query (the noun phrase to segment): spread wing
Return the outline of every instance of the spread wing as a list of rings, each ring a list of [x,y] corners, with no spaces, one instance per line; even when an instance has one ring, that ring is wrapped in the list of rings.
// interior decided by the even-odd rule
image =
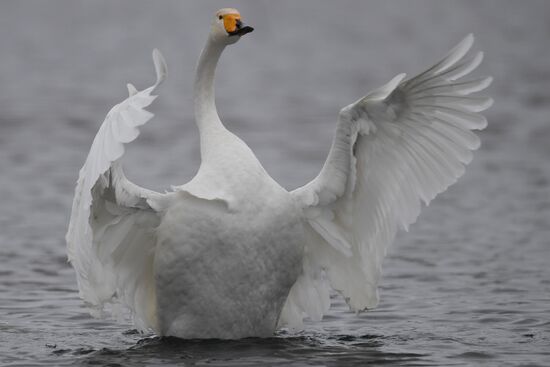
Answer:
[[[107,304],[110,312],[117,316],[127,309],[133,315],[136,326],[141,329],[155,328],[155,307],[153,273],[153,259],[155,240],[154,228],[158,225],[159,217],[155,208],[164,195],[140,187],[127,180],[119,162],[124,152],[124,145],[136,139],[139,134],[138,128],[152,118],[153,114],[145,110],[157,96],[151,94],[165,77],[166,67],[162,55],[156,49],[153,54],[157,77],[156,84],[139,92],[132,85],[128,85],[129,97],[109,111],[94,140],[77,182],[68,232],[66,236],[68,257],[76,271],[80,295],[94,316],[103,316]]]
[[[491,83],[491,78],[460,80],[479,65],[483,56],[481,52],[468,56],[468,52],[474,42],[470,34],[439,62],[414,78],[404,81],[405,74],[399,75],[384,86],[340,111],[337,130],[330,153],[320,173],[312,182],[292,192],[305,209],[308,220],[309,238],[306,245],[303,273],[291,290],[279,324],[300,325],[304,314],[319,320],[329,307],[329,286],[341,293],[353,310],[359,311],[375,307],[378,301],[377,286],[380,277],[382,261],[388,247],[393,241],[398,228],[406,229],[419,215],[422,201],[427,205],[437,194],[443,192],[463,174],[465,167],[472,159],[472,152],[480,146],[479,138],[471,131],[486,128],[486,119],[478,113],[493,104],[490,98],[470,95],[485,88]]]

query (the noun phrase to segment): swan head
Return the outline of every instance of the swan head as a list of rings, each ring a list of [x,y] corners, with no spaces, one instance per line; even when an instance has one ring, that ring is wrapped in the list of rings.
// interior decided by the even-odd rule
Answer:
[[[253,28],[244,24],[241,20],[241,16],[237,9],[230,8],[224,8],[217,11],[213,20],[210,36],[212,40],[226,45],[235,43],[245,34],[252,32]]]

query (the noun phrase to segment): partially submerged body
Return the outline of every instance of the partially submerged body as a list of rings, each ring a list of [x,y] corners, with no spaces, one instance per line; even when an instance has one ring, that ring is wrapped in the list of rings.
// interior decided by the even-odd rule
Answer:
[[[280,313],[290,289],[300,274],[304,242],[302,225],[299,213],[288,193],[283,193],[281,189],[274,190],[258,189],[269,196],[266,201],[256,201],[253,194],[245,209],[236,208],[232,211],[222,202],[201,200],[182,192],[176,192],[173,203],[166,212],[158,229],[158,237],[155,255],[155,272],[158,314],[158,331],[163,335],[173,335],[185,338],[238,338],[250,336],[271,336],[276,327]]]
[[[387,84],[341,110],[331,150],[320,174],[306,185],[289,193],[269,176],[248,146],[223,126],[214,103],[214,72],[222,50],[253,29],[243,25],[236,9],[223,9],[216,14],[208,41],[199,61],[194,98],[196,119],[200,134],[202,163],[197,175],[188,183],[163,194],[144,189],[127,180],[120,165],[125,145],[139,135],[138,128],[153,117],[146,109],[155,98],[152,93],[165,76],[166,66],[159,51],[153,52],[158,81],[151,87],[139,92],[130,84],[128,98],[109,112],[94,141],[78,180],[67,238],[69,259],[76,270],[81,297],[96,315],[102,315],[106,304],[121,305],[130,311],[138,329],[185,338],[236,338],[271,335],[280,326],[300,327],[304,316],[319,321],[330,306],[330,288],[343,295],[352,310],[359,311],[375,307],[378,301],[377,286],[380,277],[382,260],[398,229],[407,227],[416,220],[421,208],[460,177],[479,145],[479,139],[471,130],[485,128],[486,120],[479,112],[490,106],[491,98],[468,95],[489,86],[491,78],[457,81],[480,65],[482,53],[467,57],[474,38],[469,35],[443,59],[428,70],[409,80],[401,73]]]

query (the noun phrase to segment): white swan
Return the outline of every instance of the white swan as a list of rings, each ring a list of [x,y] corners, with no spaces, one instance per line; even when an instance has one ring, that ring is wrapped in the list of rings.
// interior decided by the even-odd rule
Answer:
[[[96,316],[108,311],[118,314],[122,308],[130,311],[138,329],[186,338],[235,338],[272,335],[278,326],[300,327],[304,315],[318,321],[330,307],[329,288],[335,289],[344,296],[351,309],[358,311],[375,307],[378,301],[377,288],[383,257],[398,228],[407,228],[419,215],[422,200],[426,204],[460,177],[481,142],[471,130],[485,128],[486,120],[479,112],[489,107],[492,102],[490,98],[469,95],[488,87],[492,78],[457,81],[478,67],[483,53],[466,56],[474,39],[470,34],[443,59],[421,74],[407,81],[402,73],[382,87],[340,111],[336,134],[328,158],[320,173],[312,182],[290,193],[269,176],[248,146],[221,124],[214,102],[214,72],[222,50],[253,29],[243,25],[236,9],[222,9],[216,13],[207,42],[198,65],[194,95],[195,115],[200,134],[202,164],[196,176],[188,183],[163,194],[144,189],[126,180],[119,163],[124,151],[124,145],[139,136],[138,128],[153,116],[144,109],[156,98],[151,94],[165,76],[165,63],[158,50],[153,53],[157,75],[156,85],[139,92],[129,84],[129,98],[111,109],[95,138],[78,180],[67,238],[69,259],[76,270],[80,295]]]

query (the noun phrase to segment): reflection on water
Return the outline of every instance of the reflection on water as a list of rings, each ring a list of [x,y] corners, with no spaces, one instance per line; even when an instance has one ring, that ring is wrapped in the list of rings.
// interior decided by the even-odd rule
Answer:
[[[391,364],[396,364],[400,362],[422,362],[422,354],[407,352],[383,352],[379,347],[383,345],[383,337],[371,335],[365,335],[357,337],[339,335],[325,339],[327,335],[293,336],[282,335],[267,339],[247,339],[235,341],[189,341],[173,338],[161,338],[155,337],[141,340],[134,346],[127,350],[117,351],[106,348],[90,354],[82,361],[87,364],[119,363],[123,366],[126,359],[135,360],[147,363],[177,363],[185,365],[193,365],[204,363],[209,365],[230,366],[289,365],[289,361],[299,364],[309,364],[314,356],[325,365],[362,365],[366,363],[384,361]]]
[[[321,323],[309,323],[303,333],[280,332],[274,338],[233,341],[185,341],[137,334],[129,325],[90,318],[77,295],[74,273],[65,260],[64,238],[76,175],[105,111],[125,95],[124,84],[148,85],[153,78],[149,54],[155,46],[163,50],[171,72],[153,108],[158,117],[143,129],[143,134],[128,150],[125,162],[130,177],[140,184],[160,190],[189,180],[198,167],[198,141],[191,114],[190,97],[194,63],[206,34],[211,13],[227,3],[215,1],[190,2],[94,1],[57,0],[46,2],[28,1],[0,3],[0,198],[0,365],[201,365],[364,365],[370,362],[392,365],[548,365],[550,341],[550,188],[549,53],[548,2],[487,1],[391,3],[355,1],[334,2],[324,1],[233,2],[257,31],[224,54],[218,76],[218,106],[226,124],[251,146],[270,173],[288,188],[297,187],[313,178],[323,164],[338,109],[405,70],[411,74],[432,62],[466,34],[473,31],[487,56],[479,74],[492,74],[496,81],[490,91],[496,103],[488,112],[489,127],[481,134],[483,145],[462,180],[428,207],[410,233],[399,236],[384,265],[380,307],[370,312],[354,316],[339,297],[333,297],[333,308]]]

